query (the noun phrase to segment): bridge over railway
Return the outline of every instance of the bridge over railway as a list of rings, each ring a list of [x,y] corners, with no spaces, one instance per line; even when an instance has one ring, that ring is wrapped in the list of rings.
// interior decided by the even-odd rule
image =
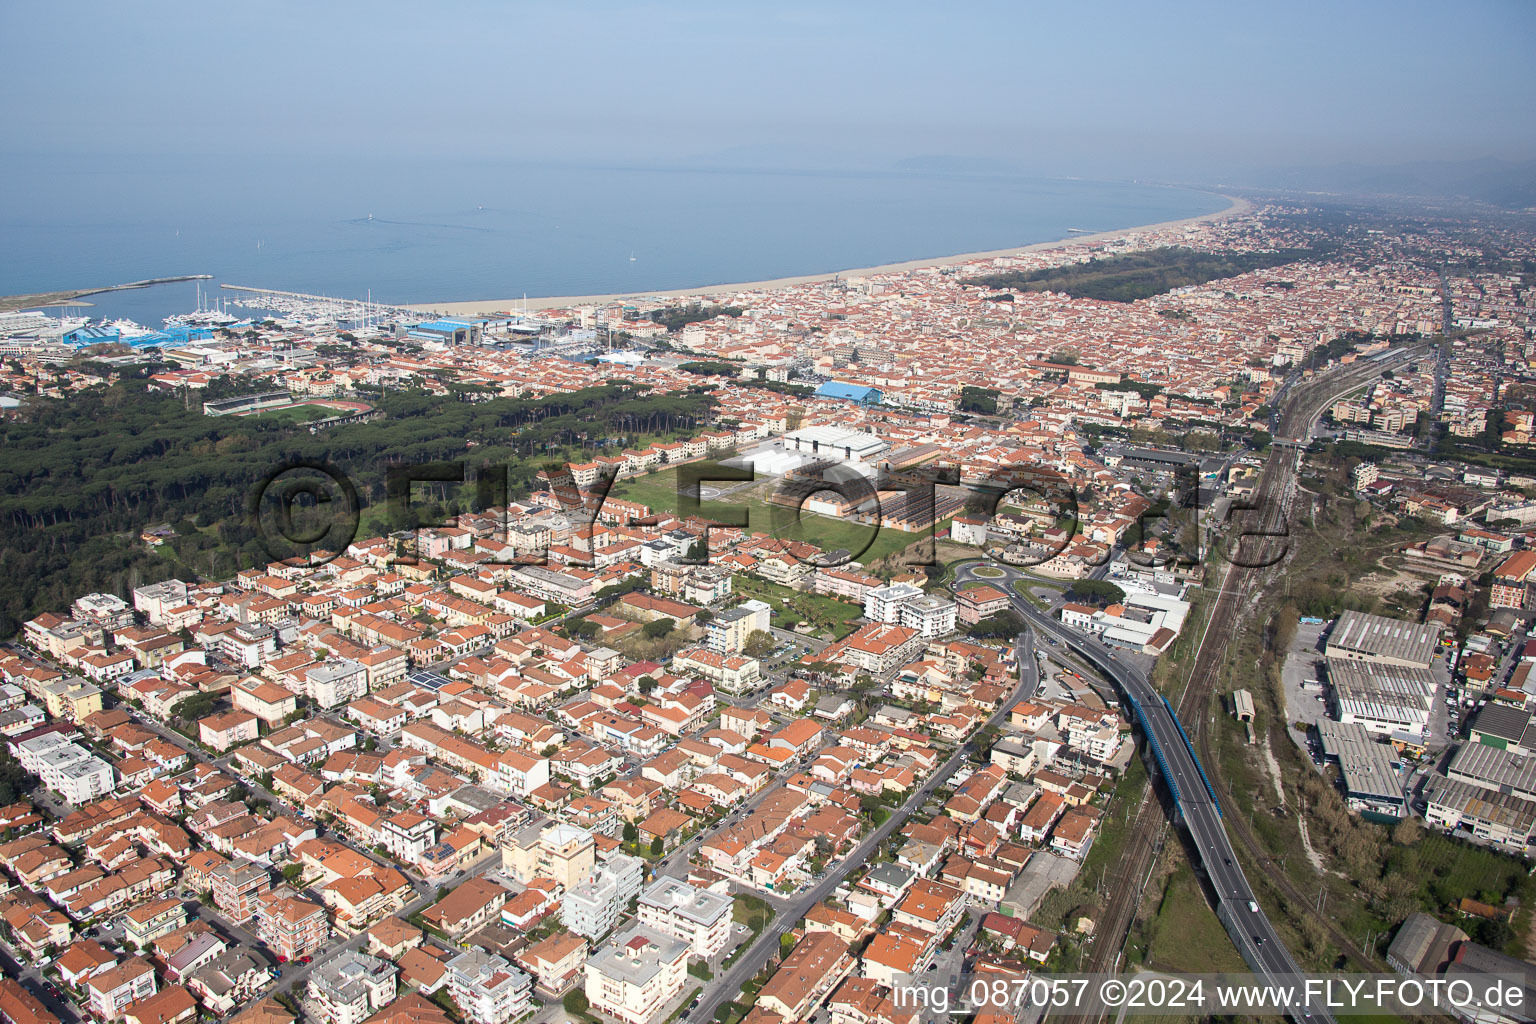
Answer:
[[[1226,831],[1220,799],[1173,705],[1154,688],[1147,673],[1097,638],[1082,635],[1033,605],[1014,584],[1029,577],[1006,564],[990,563],[1005,579],[976,577],[971,572],[978,563],[958,567],[954,587],[975,580],[990,583],[1007,593],[1013,608],[1040,633],[1053,637],[1113,682],[1137,719],[1157,767],[1174,800],[1175,820],[1188,831],[1197,863],[1216,898],[1216,913],[1240,955],[1254,972],[1273,980],[1302,973],[1259,903],[1242,869]],[[1262,473],[1256,506],[1260,526],[1244,535],[1258,539],[1283,537],[1300,458],[1323,409],[1377,375],[1425,354],[1427,345],[1415,345],[1383,353],[1385,357],[1336,369],[1284,388],[1275,417],[1276,436],[1291,443],[1274,445]],[[1268,559],[1253,558],[1252,565],[1233,564],[1214,603],[1208,625],[1218,636],[1235,625],[1245,601],[1262,580],[1255,574],[1268,571]],[[1113,946],[1095,949],[1094,971],[1113,969],[1140,895],[1134,886],[1125,886],[1111,928],[1106,926],[1099,941]],[[1183,702],[1185,709],[1205,707],[1215,683],[1215,672],[1203,672],[1199,657]],[[1294,1020],[1333,1024],[1333,1017],[1320,1006],[1298,1005],[1289,1010]],[[1146,835],[1131,835],[1125,848],[1149,859],[1153,844]],[[1117,956],[1111,963],[1105,955],[1111,947]]]

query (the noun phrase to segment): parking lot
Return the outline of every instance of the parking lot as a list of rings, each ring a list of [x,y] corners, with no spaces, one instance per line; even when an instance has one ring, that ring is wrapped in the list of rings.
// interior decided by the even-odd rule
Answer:
[[[1329,716],[1332,694],[1328,687],[1321,638],[1328,624],[1300,623],[1282,671],[1282,685],[1285,703],[1284,712],[1288,731],[1293,741],[1304,750],[1312,750],[1306,730]],[[1430,669],[1436,685],[1429,712],[1426,748],[1431,753],[1444,749],[1454,738],[1466,719],[1458,700],[1454,711],[1450,706],[1450,672],[1442,651],[1436,655]]]

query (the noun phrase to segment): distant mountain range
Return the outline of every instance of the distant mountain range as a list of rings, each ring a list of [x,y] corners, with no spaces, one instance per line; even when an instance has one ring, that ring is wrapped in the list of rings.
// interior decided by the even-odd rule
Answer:
[[[1152,168],[1132,175],[1129,180],[1201,186],[1309,191],[1356,195],[1374,195],[1469,200],[1514,210],[1536,209],[1536,160],[1481,159],[1422,161],[1390,165],[1349,163],[1324,166],[1262,167],[1249,166],[1215,170]],[[723,149],[682,158],[683,165],[701,168],[904,174],[1007,175],[1036,178],[1055,178],[1069,176],[1036,160],[1016,160],[996,156],[936,153],[891,157],[873,153],[837,152],[819,148],[765,143]],[[1078,167],[1072,174],[1103,181],[1127,180],[1122,174],[1096,174]]]
[[[1235,178],[1232,183],[1310,191],[1468,199],[1511,209],[1536,208],[1536,161],[1516,161],[1489,158],[1463,161],[1424,161],[1394,165],[1345,164],[1328,167],[1291,168],[1265,172],[1256,170]]]

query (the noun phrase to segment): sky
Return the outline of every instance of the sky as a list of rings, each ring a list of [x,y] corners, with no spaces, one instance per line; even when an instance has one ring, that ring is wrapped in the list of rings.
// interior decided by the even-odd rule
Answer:
[[[79,3],[66,0],[10,0],[0,6],[0,63],[6,83],[0,110],[0,153],[98,158],[248,150],[254,158],[305,159],[391,153],[404,157],[875,167],[926,154],[992,161],[1043,174],[1209,181],[1255,168],[1536,156],[1536,3],[1511,2],[1065,3],[533,3],[411,2]]]

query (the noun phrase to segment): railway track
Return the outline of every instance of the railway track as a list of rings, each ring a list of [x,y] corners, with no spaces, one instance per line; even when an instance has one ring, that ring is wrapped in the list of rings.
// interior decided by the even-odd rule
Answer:
[[[1141,803],[1117,865],[1108,900],[1100,913],[1096,940],[1084,971],[1109,974],[1119,967],[1125,940],[1141,903],[1141,885],[1153,866],[1157,834],[1167,821],[1159,801],[1150,789]],[[1304,437],[1323,409],[1344,394],[1412,356],[1415,350],[1406,350],[1391,359],[1362,366],[1312,382],[1288,395],[1276,421],[1285,428],[1279,438]],[[1359,965],[1368,969],[1376,965],[1337,926],[1317,912],[1287,877],[1271,870],[1267,856],[1241,814],[1233,814],[1233,800],[1213,771],[1212,775],[1227,828],[1287,899],[1319,920],[1331,940]],[[1192,723],[1202,759],[1208,765],[1214,765],[1209,732],[1204,726],[1206,711],[1219,679],[1226,643],[1202,644],[1178,700],[1178,715],[1182,722]],[[1288,502],[1300,453],[1288,447],[1274,446],[1261,474],[1257,490],[1260,521],[1253,534],[1278,534],[1288,518]],[[1246,599],[1269,578],[1283,571],[1283,559],[1274,566],[1252,567],[1230,564],[1202,636],[1230,637],[1241,619]]]
[[[1179,716],[1191,731],[1212,780],[1228,834],[1237,840],[1259,871],[1255,872],[1321,926],[1332,942],[1361,969],[1373,970],[1381,967],[1330,919],[1313,909],[1310,901],[1283,872],[1277,869],[1238,808],[1217,769],[1206,713],[1220,678],[1227,644],[1201,644],[1179,703]],[[1284,557],[1271,566],[1253,567],[1232,563],[1206,625],[1206,636],[1234,637],[1247,599],[1256,597],[1284,571]],[[1291,396],[1281,417],[1286,437],[1305,436],[1324,408],[1348,391],[1413,356],[1417,346],[1392,359],[1344,375],[1320,388],[1318,383]],[[1299,453],[1274,449],[1262,472],[1259,487],[1260,534],[1281,534],[1289,519],[1288,498],[1294,483]]]

